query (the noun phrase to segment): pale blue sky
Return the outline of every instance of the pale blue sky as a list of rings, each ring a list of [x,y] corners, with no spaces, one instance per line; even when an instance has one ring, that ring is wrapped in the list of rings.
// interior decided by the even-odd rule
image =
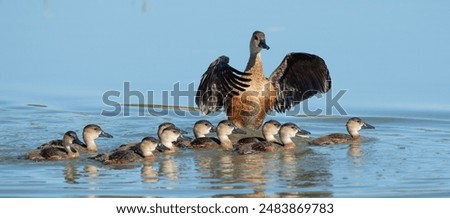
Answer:
[[[267,43],[272,49],[263,52],[264,68],[268,76],[287,53],[297,51],[313,53],[324,58],[330,70],[333,81],[333,92],[349,90],[340,102],[347,108],[361,107],[378,108],[402,107],[450,109],[449,95],[450,91],[448,63],[450,59],[450,1],[387,1],[327,1],[323,0],[305,1],[265,1],[261,0],[237,1],[99,0],[62,1],[52,0],[0,0],[0,101],[14,101],[46,104],[56,106],[89,103],[102,108],[101,98],[104,92],[111,90],[123,91],[123,81],[130,81],[131,89],[145,92],[149,90],[171,90],[174,83],[179,81],[183,89],[190,83],[198,81],[210,63],[220,55],[230,56],[230,64],[239,69],[244,69],[248,56],[248,42],[253,31],[260,30],[266,33]],[[317,104],[324,104],[324,99],[316,99]]]

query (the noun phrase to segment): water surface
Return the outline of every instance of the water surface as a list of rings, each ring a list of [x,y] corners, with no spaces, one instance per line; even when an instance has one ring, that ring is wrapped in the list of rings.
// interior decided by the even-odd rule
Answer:
[[[450,113],[435,111],[411,111],[407,113],[395,110],[371,111],[366,110],[360,114],[364,120],[375,126],[376,130],[361,130],[365,138],[361,143],[319,147],[309,146],[305,140],[299,139],[295,150],[240,156],[229,152],[217,150],[179,150],[176,154],[159,156],[155,161],[116,166],[106,166],[88,159],[88,155],[83,155],[77,160],[46,162],[35,162],[17,158],[51,139],[61,138],[65,131],[74,130],[80,135],[85,124],[97,123],[106,131],[114,135],[113,139],[98,139],[97,144],[101,152],[109,151],[126,142],[138,141],[145,136],[155,136],[158,124],[169,120],[188,132],[192,132],[192,125],[199,117],[192,115],[185,117],[176,116],[173,112],[166,116],[138,116],[132,113],[127,117],[122,116],[110,117],[101,116],[98,108],[81,108],[69,110],[30,104],[14,104],[2,102],[0,106],[0,197],[270,197],[450,197],[450,167],[448,162],[450,155]],[[300,117],[287,117],[279,115],[275,117],[281,122],[293,122],[310,131],[313,138],[328,133],[345,131],[346,116]],[[225,117],[221,115],[206,118],[215,124]]]

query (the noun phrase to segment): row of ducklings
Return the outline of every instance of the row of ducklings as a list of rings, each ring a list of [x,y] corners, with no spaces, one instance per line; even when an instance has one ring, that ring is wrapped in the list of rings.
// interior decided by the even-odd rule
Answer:
[[[229,136],[233,134],[246,134],[245,131],[237,127],[232,121],[226,120],[220,121],[216,127],[207,120],[199,120],[194,125],[193,131],[195,137],[193,140],[183,137],[183,131],[175,127],[173,123],[167,122],[160,124],[157,133],[159,140],[153,137],[144,137],[141,142],[125,144],[108,153],[100,154],[91,158],[106,164],[123,164],[140,161],[144,159],[154,158],[157,153],[174,153],[178,148],[195,149],[220,148],[227,150],[231,150],[239,154],[247,154],[285,149],[291,149],[295,147],[292,137],[307,137],[310,133],[293,123],[288,123],[282,124],[275,120],[270,120],[264,123],[262,129],[262,137],[249,137],[241,138],[236,141],[231,140]],[[26,154],[25,158],[37,161],[71,159],[79,157],[79,152],[97,152],[97,147],[94,140],[100,137],[112,138],[112,135],[102,130],[100,126],[93,124],[89,124],[83,130],[83,138],[84,142],[78,139],[77,134],[73,131],[69,131],[65,133],[62,140],[53,140]],[[362,121],[360,118],[355,117],[349,119],[346,125],[349,134],[336,133],[320,137],[308,142],[312,145],[324,145],[348,143],[360,140],[361,137],[358,131],[362,129],[373,129],[374,127]],[[218,138],[205,136],[212,132],[216,132]],[[275,134],[279,134],[280,142],[275,138]]]

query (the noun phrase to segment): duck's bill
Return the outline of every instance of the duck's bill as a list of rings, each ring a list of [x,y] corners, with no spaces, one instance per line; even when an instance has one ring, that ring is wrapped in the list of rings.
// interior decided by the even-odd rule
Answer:
[[[181,135],[189,134],[188,133],[188,132],[184,130],[180,129],[177,129],[180,131]]]
[[[297,137],[308,138],[309,138],[309,137],[311,133],[309,131],[301,129],[299,129],[299,130],[296,134]]]
[[[77,144],[82,146],[86,145],[78,138],[76,138],[73,140],[73,144]]]
[[[265,40],[263,40],[259,43],[259,47],[265,49],[269,50],[271,48],[266,44]]]
[[[180,135],[177,140],[178,141],[183,140],[187,140],[192,141],[193,139],[191,137],[183,135],[184,134],[180,134]]]
[[[235,134],[247,134],[247,132],[241,129],[236,127],[236,128],[233,129],[232,133]]]
[[[367,123],[363,123],[362,127],[360,128],[365,129],[375,129],[375,127]]]
[[[110,134],[103,131],[102,131],[100,135],[99,136],[99,137],[112,138],[114,137]]]
[[[214,127],[211,127],[210,131],[211,133],[215,133],[217,131],[216,127],[212,126]]]

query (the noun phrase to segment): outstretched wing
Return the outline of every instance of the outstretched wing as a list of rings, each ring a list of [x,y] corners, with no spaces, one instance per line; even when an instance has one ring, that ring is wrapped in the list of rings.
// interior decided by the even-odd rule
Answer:
[[[225,56],[221,56],[211,63],[207,70],[203,75],[200,82],[197,92],[195,101],[200,110],[203,114],[208,114],[212,112],[220,110],[228,100],[234,96],[239,94],[239,91],[243,91],[250,85],[246,84],[251,80],[242,76],[251,74],[241,72],[228,65],[229,61],[229,58]]]
[[[284,112],[300,102],[313,96],[318,93],[326,93],[331,87],[331,79],[326,65],[323,59],[316,55],[305,53],[288,53],[281,63],[272,74],[269,79],[276,88],[276,99],[273,108],[278,112]]]

